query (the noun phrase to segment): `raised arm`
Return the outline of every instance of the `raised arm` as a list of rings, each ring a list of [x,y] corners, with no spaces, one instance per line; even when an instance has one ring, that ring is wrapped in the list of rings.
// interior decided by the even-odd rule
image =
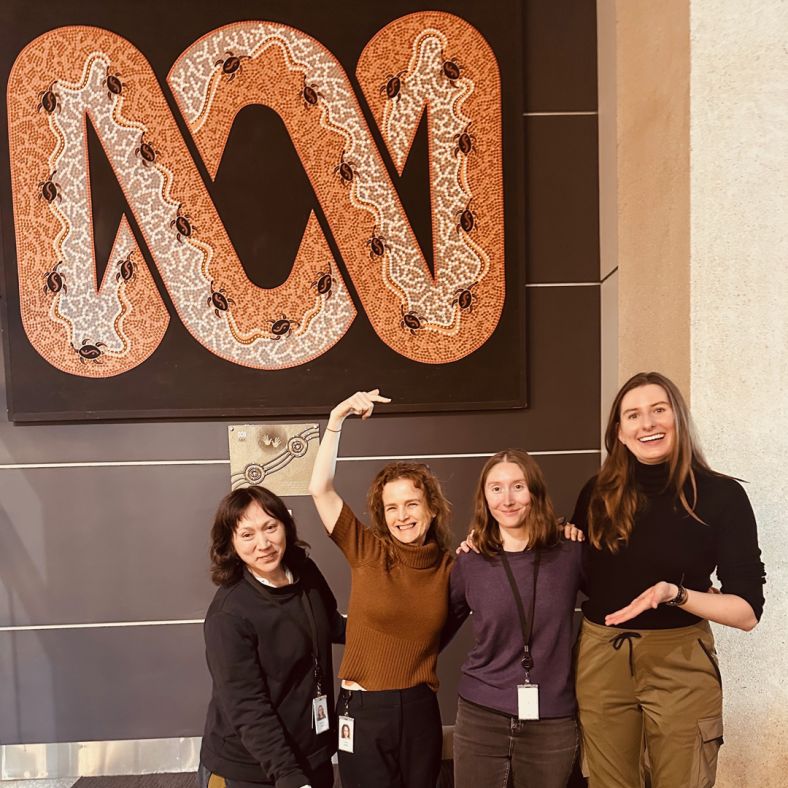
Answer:
[[[321,520],[330,534],[333,530],[343,506],[343,500],[334,488],[335,469],[339,442],[343,423],[348,416],[354,414],[366,419],[372,415],[376,403],[387,403],[392,400],[380,395],[379,388],[364,392],[357,392],[337,405],[330,413],[328,423],[319,447],[313,468],[309,489]]]

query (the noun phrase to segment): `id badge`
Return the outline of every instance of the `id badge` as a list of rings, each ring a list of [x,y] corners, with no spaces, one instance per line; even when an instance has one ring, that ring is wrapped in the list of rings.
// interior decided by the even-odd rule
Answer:
[[[327,698],[326,694],[321,694],[313,699],[313,717],[314,727],[317,734],[321,734],[329,729],[329,720]]]
[[[338,719],[339,732],[338,745],[338,749],[345,752],[353,753],[354,720],[351,716],[340,715]]]
[[[528,684],[517,685],[518,701],[518,720],[539,720],[539,705],[538,684]]]

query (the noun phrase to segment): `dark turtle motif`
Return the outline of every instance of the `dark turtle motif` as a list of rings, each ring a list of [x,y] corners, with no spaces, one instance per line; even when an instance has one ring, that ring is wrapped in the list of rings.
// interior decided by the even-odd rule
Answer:
[[[51,271],[46,272],[45,276],[44,293],[56,294],[62,290],[65,294],[67,291],[67,287],[64,275],[57,270],[63,263],[63,261],[59,261]]]
[[[407,73],[404,69],[396,74],[389,74],[386,78],[384,82],[380,87],[380,93],[385,94],[387,99],[400,101],[401,95],[401,89],[404,82],[403,76]]]
[[[107,346],[102,342],[89,343],[86,338],[78,349],[72,345],[72,346],[76,353],[78,354],[80,362],[84,364],[87,360],[97,364],[103,363],[100,358],[103,352],[101,348]]]
[[[300,322],[287,318],[283,313],[280,318],[275,320],[270,320],[271,326],[270,330],[273,335],[273,340],[289,337],[293,330],[293,326],[298,326]]]
[[[242,61],[251,58],[246,55],[236,56],[232,51],[227,51],[224,58],[221,58],[215,62],[215,66],[221,65],[223,74],[227,76],[227,82],[231,81],[242,72]]]
[[[227,296],[224,287],[215,288],[215,284],[212,280],[211,285],[211,294],[207,300],[207,304],[213,307],[216,316],[220,317],[222,312],[228,312],[230,305],[235,305],[235,301]]]

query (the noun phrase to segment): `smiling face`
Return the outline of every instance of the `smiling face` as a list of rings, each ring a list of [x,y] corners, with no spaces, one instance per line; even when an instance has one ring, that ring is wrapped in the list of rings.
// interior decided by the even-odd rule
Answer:
[[[382,491],[382,501],[385,521],[391,535],[399,541],[406,544],[423,545],[428,531],[435,515],[428,508],[423,490],[417,487],[410,478],[398,478],[386,483]]]
[[[286,547],[286,534],[284,525],[265,511],[255,500],[247,508],[239,520],[233,535],[232,544],[237,554],[250,570],[257,576],[273,582],[281,581],[285,576],[282,562]]]
[[[524,530],[527,517],[531,508],[531,495],[526,482],[524,471],[517,463],[505,461],[496,464],[489,470],[484,483],[484,493],[486,502],[492,516],[498,524],[503,538],[506,533],[516,534]]]
[[[649,384],[632,389],[626,393],[621,402],[618,436],[619,441],[628,448],[638,461],[644,464],[656,464],[664,462],[670,458],[676,440],[675,419],[668,395],[662,386],[655,384]]]

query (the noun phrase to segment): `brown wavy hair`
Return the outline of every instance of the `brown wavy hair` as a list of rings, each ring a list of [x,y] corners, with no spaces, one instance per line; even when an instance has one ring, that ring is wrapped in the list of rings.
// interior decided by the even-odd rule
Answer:
[[[621,421],[621,406],[624,396],[633,389],[652,384],[662,387],[673,412],[675,438],[668,463],[669,469],[665,491],[672,491],[687,513],[699,522],[703,522],[694,511],[697,501],[697,490],[695,471],[700,470],[722,477],[709,467],[698,443],[687,405],[679,389],[670,379],[658,372],[640,372],[631,377],[621,388],[612,403],[605,434],[605,445],[607,456],[599,472],[589,503],[588,519],[589,525],[589,541],[597,549],[605,548],[614,553],[618,551],[621,544],[626,544],[632,531],[635,513],[645,500],[636,485],[635,472],[638,460],[618,438]],[[691,493],[691,503],[686,492],[688,486]]]
[[[303,557],[303,549],[310,545],[298,538],[296,525],[285,504],[276,494],[261,486],[252,486],[233,491],[224,497],[220,502],[215,516],[211,534],[210,558],[211,562],[211,578],[215,585],[228,586],[239,581],[243,575],[244,563],[234,550],[233,537],[240,521],[251,504],[256,503],[270,516],[284,524],[286,539],[286,546],[283,561],[291,570]]]
[[[433,519],[425,537],[425,542],[433,539],[443,552],[451,554],[451,533],[450,529],[451,505],[444,495],[439,481],[428,466],[422,463],[404,462],[394,462],[386,465],[373,479],[367,495],[367,507],[370,517],[370,530],[382,539],[387,547],[387,567],[394,563],[394,548],[395,540],[386,524],[382,497],[383,489],[387,483],[401,479],[409,479],[415,487],[423,491],[427,507],[433,514]]]
[[[506,462],[517,464],[522,471],[531,497],[531,504],[525,523],[528,533],[528,549],[536,549],[555,546],[559,540],[559,530],[555,513],[540,466],[525,450],[515,448],[501,451],[489,458],[482,470],[476,488],[474,499],[474,514],[469,529],[481,554],[489,558],[495,557],[503,549],[499,526],[489,509],[485,494],[486,477],[496,465]]]

